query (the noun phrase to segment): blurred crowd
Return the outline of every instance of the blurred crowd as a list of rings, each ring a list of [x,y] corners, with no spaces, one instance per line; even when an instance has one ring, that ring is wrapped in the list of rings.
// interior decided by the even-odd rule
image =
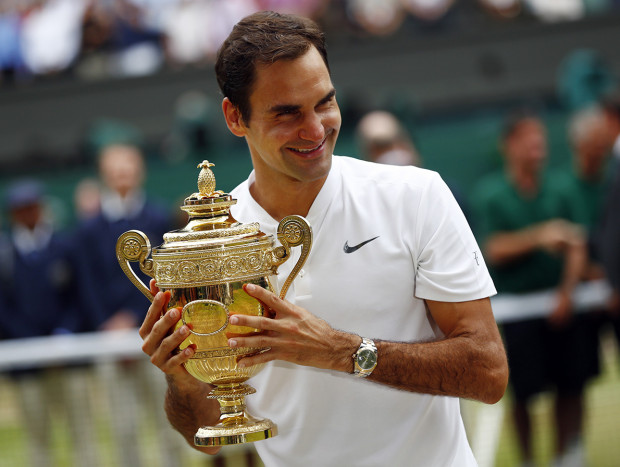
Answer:
[[[309,16],[320,22],[327,32],[347,31],[354,35],[388,35],[412,24],[423,25],[415,30],[428,33],[430,25],[449,23],[451,28],[459,27],[464,21],[449,21],[466,10],[498,21],[515,20],[525,17],[547,22],[574,20],[590,15],[608,14],[620,9],[620,0],[478,0],[472,3],[461,0],[289,0],[3,0],[0,5],[0,83],[24,82],[34,78],[73,74],[85,79],[146,75],[164,68],[174,68],[209,63],[235,22],[248,14],[261,9],[275,9]]]
[[[144,158],[139,146],[120,141],[103,146],[98,155],[98,178],[85,179],[76,186],[75,208],[80,220],[72,231],[60,231],[48,207],[45,186],[33,178],[14,180],[5,190],[4,205],[8,220],[6,231],[0,237],[0,339],[18,339],[102,331],[135,330],[142,322],[148,303],[121,271],[115,255],[116,240],[125,231],[136,228],[145,232],[156,245],[160,244],[164,233],[173,228],[173,221],[167,209],[148,199],[142,188],[145,172]],[[103,466],[98,446],[94,411],[103,404],[109,408],[107,422],[117,450],[114,466],[144,466],[140,443],[140,420],[147,414],[154,418],[163,465],[179,465],[176,440],[162,410],[164,390],[161,376],[146,359],[102,362],[93,367],[89,361],[64,367],[20,368],[10,371],[20,409],[20,419],[30,442],[38,447],[29,453],[32,465],[42,466],[53,465],[53,434],[54,418],[68,423],[73,454],[72,465]],[[91,398],[95,386],[103,396],[99,404],[93,404]],[[141,280],[147,283],[149,278],[139,272]]]

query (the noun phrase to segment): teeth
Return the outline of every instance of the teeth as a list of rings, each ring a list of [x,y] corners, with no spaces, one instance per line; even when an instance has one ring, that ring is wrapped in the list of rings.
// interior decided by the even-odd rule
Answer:
[[[323,143],[322,141],[320,144],[313,148],[308,149],[296,148],[290,148],[294,151],[302,153],[310,153],[318,149]]]

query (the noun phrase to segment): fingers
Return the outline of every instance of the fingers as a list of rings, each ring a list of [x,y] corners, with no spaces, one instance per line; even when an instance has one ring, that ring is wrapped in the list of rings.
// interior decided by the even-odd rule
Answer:
[[[173,351],[175,347],[183,341],[182,335],[186,336],[189,332],[187,326],[183,326],[176,331],[172,332],[180,317],[180,312],[176,307],[169,310],[151,327],[150,332],[143,337],[143,341],[142,349],[146,354],[151,356],[160,348],[169,353]],[[175,342],[180,338],[180,342]],[[186,329],[181,330],[182,327]]]
[[[178,308],[172,308],[166,311],[171,297],[170,291],[160,291],[156,284],[155,280],[151,280],[149,284],[151,292],[154,296],[153,301],[149,307],[145,318],[139,330],[139,334],[143,340],[142,348],[143,352],[151,357],[151,362],[165,373],[170,374],[185,372],[182,365],[195,354],[195,344],[190,345],[181,352],[176,351],[190,333],[189,327],[184,325],[174,330],[182,315]]]
[[[153,301],[149,307],[145,318],[139,330],[139,334],[142,339],[146,338],[155,324],[162,315],[170,299],[170,291],[162,292],[156,291]],[[152,285],[154,281],[151,281],[151,291],[158,289]]]
[[[156,280],[155,279],[151,279],[149,283],[151,293],[155,296],[159,290],[159,289],[156,284]]]
[[[145,353],[151,357],[151,362],[165,373],[172,373],[181,370],[181,365],[187,361],[195,352],[195,345],[191,345],[181,352],[176,352],[176,350],[189,335],[189,328],[185,325],[181,326],[173,332],[170,332],[177,324],[180,318],[180,311],[176,308],[172,308],[165,313],[162,317],[154,326],[143,342],[142,349]]]
[[[274,353],[269,350],[264,351],[252,356],[240,358],[237,362],[237,367],[242,368],[248,367],[262,363],[266,363],[275,359]]]
[[[234,314],[230,316],[230,324],[264,330],[265,331],[282,331],[283,319],[296,314],[297,307],[282,299],[268,290],[252,284],[245,284],[243,287],[247,294],[256,299],[262,304],[264,311],[264,317],[239,314]]]
[[[246,284],[242,287],[246,293],[259,301],[264,307],[266,314],[271,315],[275,315],[279,311],[283,311],[290,308],[290,304],[265,288],[252,284]]]

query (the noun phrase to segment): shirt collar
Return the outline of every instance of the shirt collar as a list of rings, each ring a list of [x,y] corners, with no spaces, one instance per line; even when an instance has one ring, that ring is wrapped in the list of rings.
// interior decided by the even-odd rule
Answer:
[[[12,237],[16,250],[22,255],[27,255],[34,252],[42,250],[48,246],[52,236],[53,228],[51,224],[47,222],[41,222],[32,230],[31,230],[20,224],[15,224],[12,228]]]
[[[125,219],[133,219],[140,213],[144,206],[146,201],[146,197],[142,191],[136,191],[129,194],[124,198],[117,193],[106,189],[102,194],[101,203],[101,210],[103,215],[108,221],[113,222]]]
[[[306,217],[315,232],[319,229],[325,217],[328,208],[334,198],[339,188],[340,172],[340,162],[338,156],[333,156],[332,161],[332,166],[325,182],[312,204]],[[261,226],[268,226],[275,231],[278,222],[269,215],[256,201],[251,195],[249,189],[252,184],[255,180],[255,174],[252,170],[247,180],[246,191],[246,195],[241,202],[253,205],[252,211],[258,213],[258,218],[251,220],[259,222]]]

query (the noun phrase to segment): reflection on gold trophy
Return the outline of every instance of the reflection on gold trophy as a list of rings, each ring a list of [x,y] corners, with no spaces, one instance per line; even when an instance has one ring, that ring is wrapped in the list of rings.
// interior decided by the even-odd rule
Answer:
[[[257,329],[231,325],[228,320],[231,314],[262,316],[264,311],[262,305],[243,291],[243,283],[251,283],[273,291],[269,276],[277,273],[277,268],[291,256],[290,247],[302,246],[301,255],[281,289],[280,297],[284,298],[289,287],[306,260],[312,244],[312,231],[306,220],[299,216],[286,216],[278,226],[277,237],[281,245],[276,247],[274,237],[260,231],[258,223],[241,224],[230,215],[230,207],[237,202],[228,194],[215,190],[215,178],[210,168],[213,164],[205,161],[199,165],[198,192],[186,198],[181,208],[189,214],[189,223],[182,229],[166,233],[162,245],[151,250],[149,239],[141,231],[131,230],[121,235],[117,242],[116,253],[121,268],[138,289],[152,302],[153,297],[148,288],[136,275],[129,263],[137,262],[144,273],[155,278],[159,289],[172,292],[169,307],[182,308],[182,316],[176,328],[186,323],[192,332],[180,347],[179,351],[192,344],[196,345],[196,354],[184,365],[188,372],[197,379],[211,384],[215,387],[206,397],[219,400],[221,414],[218,425],[201,427],[195,435],[195,445],[216,446],[251,442],[269,438],[277,435],[277,426],[269,419],[257,419],[247,412],[244,397],[257,391],[245,382],[262,369],[262,364],[244,368],[237,368],[237,361],[240,357],[255,354],[265,350],[258,348],[229,348],[226,336],[259,333]]]

